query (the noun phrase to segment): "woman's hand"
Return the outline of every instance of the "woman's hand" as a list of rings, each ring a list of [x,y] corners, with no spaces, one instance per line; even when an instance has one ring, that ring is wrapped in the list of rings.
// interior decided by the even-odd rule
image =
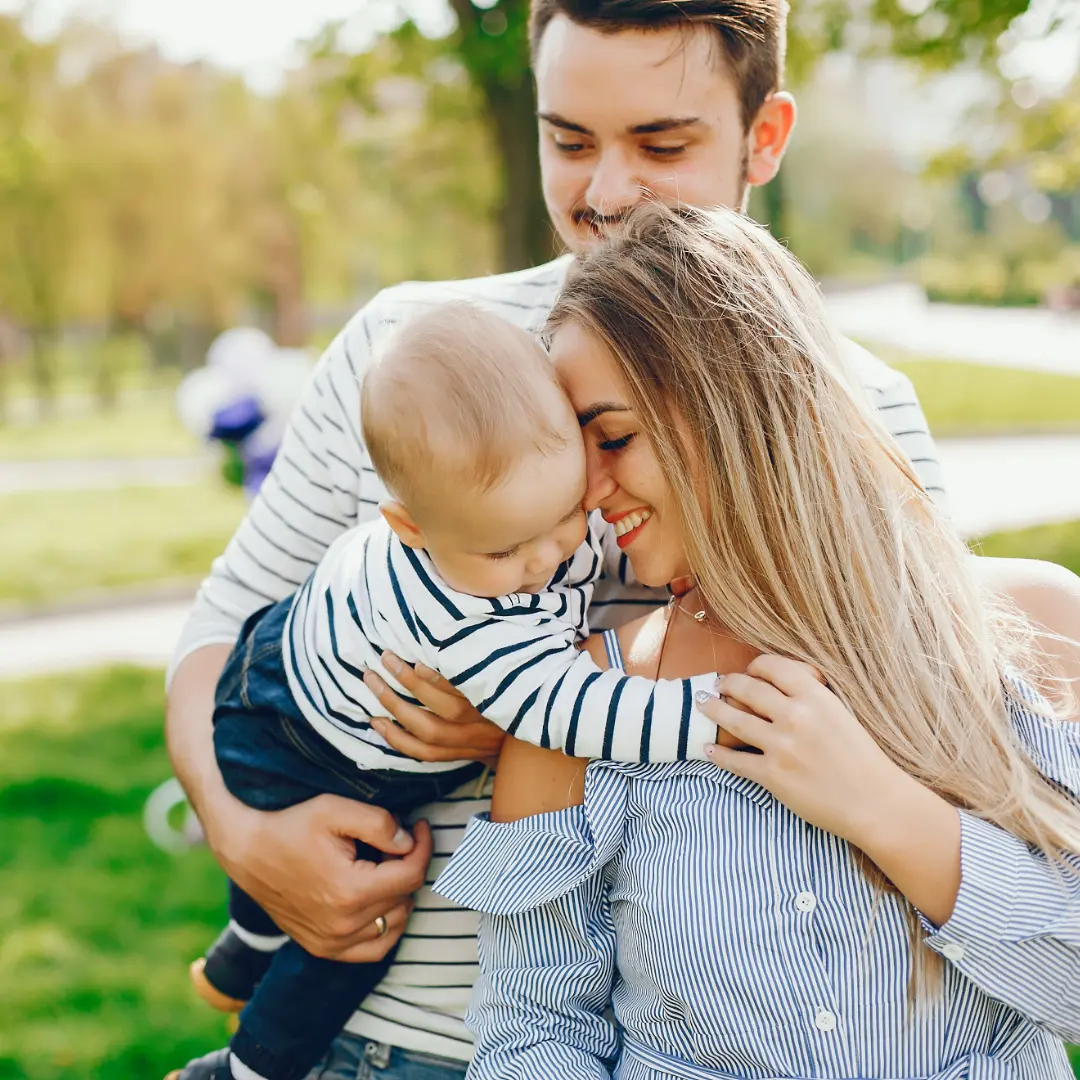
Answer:
[[[364,679],[366,685],[397,723],[381,718],[372,721],[372,725],[391,747],[417,760],[432,762],[471,760],[494,762],[506,737],[504,731],[484,718],[459,691],[437,673],[421,664],[410,666],[388,650],[382,654],[382,662],[407,692],[425,705],[426,709],[406,702],[372,671],[366,672]]]
[[[767,653],[752,661],[745,674],[729,673],[717,681],[721,697],[701,703],[697,707],[724,731],[760,753],[735,750],[719,744],[706,749],[711,759],[726,770],[759,783],[796,814],[816,826],[860,845],[871,810],[910,778],[891,761],[853,715],[825,684],[819,672],[809,664]]]
[[[706,749],[712,761],[724,769],[755,781],[805,821],[848,841],[865,853],[921,913],[939,927],[950,918],[960,889],[960,820],[956,809],[894,764],[824,682],[819,672],[808,664],[774,655],[761,655],[751,662],[745,674],[727,674],[719,682],[723,698],[699,703],[698,707],[723,730],[760,752],[740,751],[718,744]]]

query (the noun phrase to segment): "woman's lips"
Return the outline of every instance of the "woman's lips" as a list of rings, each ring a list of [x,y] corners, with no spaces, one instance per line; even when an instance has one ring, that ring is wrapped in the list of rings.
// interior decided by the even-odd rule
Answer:
[[[624,549],[635,540],[643,527],[653,516],[652,510],[646,506],[618,515],[612,522],[615,531],[616,541],[620,549]]]

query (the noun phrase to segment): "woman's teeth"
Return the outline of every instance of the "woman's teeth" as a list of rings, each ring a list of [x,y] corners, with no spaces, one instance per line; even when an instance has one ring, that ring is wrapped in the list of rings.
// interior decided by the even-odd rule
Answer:
[[[631,512],[618,520],[614,525],[614,530],[616,537],[624,535],[651,518],[653,512],[647,508],[643,510]]]

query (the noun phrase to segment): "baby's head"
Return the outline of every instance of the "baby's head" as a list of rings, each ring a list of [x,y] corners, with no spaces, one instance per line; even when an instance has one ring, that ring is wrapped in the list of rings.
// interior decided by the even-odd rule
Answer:
[[[392,497],[379,508],[403,544],[427,551],[446,583],[457,591],[484,597],[539,591],[582,543],[587,528],[582,504],[586,481],[584,448],[579,425],[543,348],[526,331],[466,303],[441,305],[409,322],[388,341],[363,381],[361,410],[363,434],[371,460]]]

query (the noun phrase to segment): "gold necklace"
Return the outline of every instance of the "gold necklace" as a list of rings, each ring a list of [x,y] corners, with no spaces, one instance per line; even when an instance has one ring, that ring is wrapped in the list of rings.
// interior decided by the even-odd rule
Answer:
[[[662,639],[655,677],[659,680],[664,655],[673,619],[670,613],[672,608],[683,613],[705,628],[710,637],[710,647],[713,658],[713,669],[716,671],[715,636],[724,636],[709,627],[707,609],[703,608],[696,612],[687,611],[681,604],[682,596],[672,595],[667,606],[669,611]],[[684,597],[698,587],[694,586],[694,588],[683,594]]]
[[[681,603],[683,596],[687,596],[692,592],[697,591],[698,587],[696,585],[681,596],[672,596],[669,601],[669,605],[691,618],[700,625],[703,625],[711,633],[726,636],[718,630],[712,629],[709,625],[710,621],[707,608],[703,606],[700,610],[694,611],[690,611],[683,608]]]

